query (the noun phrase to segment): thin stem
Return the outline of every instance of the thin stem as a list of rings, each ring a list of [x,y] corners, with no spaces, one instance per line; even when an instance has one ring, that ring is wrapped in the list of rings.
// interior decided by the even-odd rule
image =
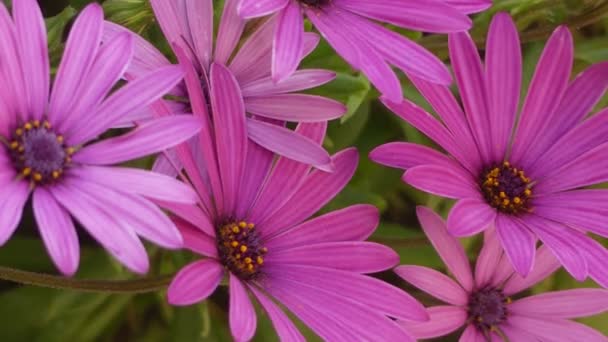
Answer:
[[[26,285],[31,285],[48,288],[86,292],[121,294],[131,294],[155,292],[166,288],[170,282],[174,275],[169,275],[152,278],[147,278],[128,280],[89,280],[69,278],[20,270],[7,267],[0,266],[0,279]]]

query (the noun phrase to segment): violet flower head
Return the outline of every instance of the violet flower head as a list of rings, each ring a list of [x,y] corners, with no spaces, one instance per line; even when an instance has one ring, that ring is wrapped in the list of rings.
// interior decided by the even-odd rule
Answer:
[[[465,31],[470,28],[471,22],[467,14],[481,11],[491,6],[491,0],[469,0],[461,1],[439,0],[292,0],[239,0],[238,13],[244,18],[254,18],[276,13],[273,19],[277,21],[277,27],[274,34],[272,75],[275,82],[282,82],[295,71],[304,56],[304,28],[303,15],[307,17],[336,51],[340,55],[353,67],[361,70],[368,78],[385,96],[394,101],[399,101],[402,97],[401,85],[391,66],[392,64],[407,74],[440,84],[451,84],[451,78],[447,69],[438,58],[414,42],[374,22],[376,20],[409,29],[428,32],[445,33]]]
[[[248,137],[253,141],[277,154],[327,170],[331,168],[329,155],[321,146],[285,127],[267,124],[268,119],[292,122],[321,122],[337,118],[346,113],[346,107],[337,101],[320,96],[296,93],[327,83],[335,78],[335,73],[327,70],[313,69],[299,70],[278,85],[271,80],[272,36],[275,26],[275,20],[266,21],[250,35],[238,50],[237,46],[243,34],[246,22],[236,14],[236,0],[226,0],[214,47],[213,0],[190,1],[184,0],[152,0],[151,5],[167,40],[172,46],[180,62],[187,58],[193,62],[196,72],[190,81],[200,82],[204,91],[212,87],[212,79],[208,78],[210,65],[214,62],[226,65],[239,84],[246,108]],[[170,65],[169,61],[151,44],[133,33],[136,44],[135,58],[127,70],[127,77],[131,79],[139,77],[150,69]],[[312,51],[319,41],[317,34],[309,33],[303,36],[303,44],[306,54]],[[104,35],[108,38],[127,30],[108,21]],[[190,111],[183,102],[169,102],[170,109],[175,112]],[[173,95],[186,97],[185,84],[181,84],[172,91]],[[144,119],[154,115],[149,111],[134,113],[131,119]]]
[[[13,1],[13,19],[0,3],[0,72],[5,86],[0,94],[0,219],[0,243],[4,244],[17,228],[26,202],[31,194],[34,214],[47,250],[62,274],[71,275],[77,270],[79,262],[79,243],[72,217],[78,220],[86,230],[123,264],[135,272],[144,273],[148,270],[148,259],[139,235],[166,248],[181,248],[182,240],[176,227],[150,199],[196,203],[197,195],[186,185],[166,176],[146,171],[110,165],[142,157],[166,149],[194,136],[201,127],[197,119],[190,116],[170,117],[151,120],[122,136],[99,140],[100,135],[130,112],[146,106],[160,98],[184,77],[180,68],[171,66],[156,70],[108,95],[122,75],[132,57],[133,45],[130,35],[120,34],[102,46],[103,14],[101,7],[95,4],[86,7],[74,22],[51,92],[45,25],[40,9],[34,0]]]
[[[608,337],[593,329],[570,319],[594,315],[608,311],[608,290],[588,288],[549,292],[521,298],[518,294],[548,277],[559,268],[560,264],[546,247],[540,247],[533,271],[525,279],[516,273],[504,255],[494,231],[488,230],[473,274],[464,250],[457,239],[448,234],[444,220],[426,207],[418,207],[417,214],[423,229],[456,281],[450,277],[430,268],[410,265],[396,267],[395,272],[408,282],[446,304],[429,308],[430,320],[426,322],[399,322],[418,339],[436,338],[449,334],[465,326],[460,342],[492,341],[608,341]]]
[[[210,113],[193,112],[203,118],[203,130],[196,144],[185,144],[176,149],[187,178],[199,192],[200,202],[198,206],[163,204],[175,214],[174,220],[183,235],[185,247],[205,258],[184,267],[176,276],[168,289],[168,301],[175,305],[189,305],[204,300],[214,292],[226,274],[229,279],[229,320],[232,334],[236,341],[246,341],[252,338],[256,329],[256,315],[250,296],[255,297],[271,319],[282,341],[304,341],[304,337],[274,300],[282,303],[322,338],[329,341],[364,339],[374,341],[413,340],[409,335],[387,316],[408,320],[422,321],[429,318],[421,304],[399,289],[364,274],[390,269],[398,263],[398,254],[383,245],[363,241],[374,231],[379,219],[377,209],[369,205],[357,205],[309,219],[347,184],[356,169],[358,158],[356,150],[347,149],[332,156],[335,172],[329,173],[284,157],[275,159],[274,154],[247,138],[245,108],[237,81],[229,69],[219,63],[212,63],[210,69]],[[327,123],[299,123],[296,132],[318,144],[324,139]],[[202,109],[207,108],[200,83],[189,83],[190,99]],[[269,123],[281,127],[282,123]]]
[[[415,84],[440,117],[441,122],[407,100],[397,104],[386,99],[385,104],[401,117],[435,141],[449,156],[427,147],[409,143],[389,143],[374,150],[369,156],[378,163],[407,170],[403,178],[406,183],[430,193],[458,200],[448,216],[448,230],[456,236],[469,236],[494,227],[507,256],[518,273],[524,276],[531,272],[534,264],[537,239],[542,241],[577,280],[582,280],[589,276],[604,286],[608,287],[608,251],[584,233],[590,232],[607,237],[608,191],[583,188],[608,180],[608,111],[604,110],[591,117],[585,118],[604,93],[608,84],[608,63],[594,64],[569,83],[573,62],[573,46],[571,34],[566,27],[558,27],[550,38],[539,61],[519,117],[518,110],[522,70],[520,44],[514,23],[506,13],[500,13],[492,21],[487,42],[485,70],[472,40],[466,32],[449,36],[450,53],[464,107],[464,112],[448,88],[414,79]]]

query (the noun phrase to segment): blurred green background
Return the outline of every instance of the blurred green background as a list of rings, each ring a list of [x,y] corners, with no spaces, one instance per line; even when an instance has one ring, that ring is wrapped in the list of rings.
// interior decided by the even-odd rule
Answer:
[[[166,302],[164,291],[142,294],[110,294],[90,293],[25,286],[0,280],[0,341],[230,341],[226,310],[228,301],[225,289],[218,290],[206,303],[184,308],[170,307]],[[373,164],[366,156],[372,148],[386,142],[404,140],[432,145],[428,139],[387,111],[376,99],[378,95],[365,78],[355,73],[323,42],[316,51],[304,61],[303,66],[333,69],[339,73],[337,80],[313,92],[335,98],[348,104],[349,112],[343,119],[331,123],[325,146],[331,153],[352,145],[359,149],[361,160],[357,174],[346,188],[324,211],[341,208],[354,203],[372,203],[382,211],[382,223],[372,239],[393,247],[401,255],[401,263],[424,265],[443,270],[444,266],[421,232],[415,216],[415,205],[428,205],[445,216],[452,202],[424,194],[400,182],[401,172]],[[499,10],[509,11],[516,20],[524,46],[524,79],[527,85],[546,39],[557,25],[568,24],[575,36],[576,52],[575,73],[593,63],[608,60],[608,1],[592,0],[495,0],[492,9],[474,17],[475,25],[472,34],[482,49],[490,18]],[[149,252],[153,267],[146,279],[137,278],[118,265],[81,229],[82,263],[76,278],[92,280],[131,280],[135,286],[164,284],[169,275],[195,257],[188,252],[167,252],[150,246]],[[29,211],[13,239],[0,250],[0,265],[12,268],[51,274],[56,272],[45,251]],[[102,0],[108,19],[124,25],[141,34],[173,58],[155,21],[147,0]],[[47,21],[53,67],[57,66],[72,18],[91,0],[39,0]],[[562,270],[530,291],[535,292],[559,289],[597,286],[591,282],[581,284],[574,281]],[[447,57],[447,40],[445,36],[427,35],[399,30],[443,58]],[[278,340],[267,318],[260,310],[256,341]],[[388,272],[376,275],[409,291],[431,306],[433,301]],[[608,313],[581,320],[608,335]],[[406,95],[424,107],[431,110],[403,76],[402,79]],[[480,247],[479,238],[464,240],[472,260]],[[149,167],[151,160],[147,159],[134,163],[141,167]],[[457,340],[458,333],[440,340],[448,341]],[[303,328],[312,341],[318,338]],[[217,13],[222,1],[215,1]],[[605,107],[606,97],[597,108]]]

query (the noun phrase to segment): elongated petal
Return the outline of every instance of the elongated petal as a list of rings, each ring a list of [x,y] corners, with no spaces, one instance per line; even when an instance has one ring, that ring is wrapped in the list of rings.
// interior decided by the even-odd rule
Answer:
[[[32,0],[24,0],[20,1],[16,1],[13,7],[14,19],[18,36],[18,46],[21,59],[28,98],[30,114],[36,119],[41,119],[46,109],[48,98],[50,84],[49,61],[47,43],[46,29],[41,11],[36,1]]]
[[[241,85],[242,86],[260,79],[268,77],[273,84],[271,75],[272,59],[273,39],[275,31],[276,21],[276,16],[273,16],[260,25],[244,42],[230,62],[229,67]]]
[[[259,302],[266,312],[271,320],[279,338],[282,341],[305,342],[306,340],[299,331],[288,316],[271,300],[259,290],[252,286],[250,286],[250,290],[254,293]]]
[[[278,250],[298,246],[302,246],[313,243],[347,241],[362,241],[369,237],[379,223],[379,214],[376,207],[369,205],[354,205],[344,209],[335,211],[318,217],[294,227],[289,230],[266,241],[265,246],[273,250]]]
[[[492,123],[491,144],[493,160],[500,161],[505,157],[507,146],[510,141],[512,131],[518,109],[521,85],[522,65],[522,58],[519,38],[517,30],[513,21],[508,13],[499,13],[493,19],[490,27],[486,49],[486,78],[489,101],[489,118]]]
[[[428,32],[445,33],[463,31],[469,29],[471,25],[471,21],[466,15],[452,7],[440,1],[426,0],[412,1],[386,0],[379,2],[370,2],[363,0],[334,0],[335,5],[340,7],[367,17],[377,20],[391,23],[406,28]]]
[[[241,0],[237,8],[239,15],[245,19],[249,19],[257,17],[265,16],[280,10],[288,5],[288,0]]]
[[[554,118],[555,112],[568,85],[568,80],[570,76],[573,62],[573,45],[571,33],[567,27],[561,26],[555,30],[547,43],[536,69],[524,104],[522,108],[519,122],[514,138],[511,161],[514,165],[519,165],[525,162],[529,163],[533,161],[550,146],[553,141],[543,141],[541,145],[540,140],[543,135],[551,136],[551,131],[559,125],[550,125]]]
[[[237,12],[237,7],[241,1],[237,0],[226,0],[224,6],[218,32],[216,39],[216,46],[214,60],[217,63],[226,64],[232,54],[234,49],[238,43],[245,27],[245,21]]]
[[[553,273],[558,270],[560,264],[551,251],[547,246],[541,246],[538,250],[532,270],[525,278],[516,273],[505,283],[503,289],[506,295],[510,295],[515,294],[532,286],[548,277]],[[503,279],[495,279],[493,283],[497,284],[502,283]],[[509,264],[508,266],[511,270],[512,274],[512,268]],[[497,267],[501,268],[501,264]]]
[[[249,214],[271,169],[275,155],[270,151],[254,142],[251,138],[248,142],[247,152],[246,171],[242,179],[239,194],[239,199],[237,202],[236,212],[238,217],[248,217]]]
[[[72,220],[68,213],[64,208],[60,206],[50,192],[43,188],[38,188],[33,194],[33,205],[34,213],[38,227],[46,247],[53,261],[59,270],[65,275],[70,276],[74,274],[78,268],[80,256],[80,251],[78,237]]]
[[[496,219],[497,215],[497,211],[491,207],[482,199],[474,198],[467,198],[458,201],[454,207],[450,211],[447,222],[448,231],[455,236],[470,236],[486,229],[492,225]]]
[[[427,322],[417,322],[399,321],[400,326],[401,325],[417,339],[425,339],[438,337],[446,335],[456,330],[464,325],[467,318],[467,312],[462,308],[454,306],[434,306],[427,309],[431,319]]]
[[[213,110],[213,122],[215,130],[216,140],[217,157],[224,196],[223,211],[229,213],[234,210],[238,196],[239,186],[244,169],[244,163],[247,150],[247,136],[244,104],[237,81],[228,69],[219,64],[213,63],[211,69],[211,103]]]
[[[101,133],[118,122],[121,118],[129,113],[150,105],[159,99],[175,86],[178,82],[182,80],[183,74],[179,66],[167,66],[156,70],[142,77],[130,82],[125,86],[114,93],[100,105],[95,115],[95,120],[89,120],[87,124],[82,125],[78,134],[68,137],[68,144],[73,145],[77,145],[99,135]]]
[[[485,231],[484,238],[484,243],[477,259],[475,270],[475,283],[478,288],[482,288],[490,284],[498,266],[502,256],[503,256],[503,251],[498,238],[496,235],[495,229],[489,229]]]
[[[608,338],[601,333],[591,328],[580,323],[562,319],[544,319],[520,316],[509,317],[509,323],[514,327],[522,330],[534,336],[542,341],[546,341],[556,340],[556,336],[560,336],[558,340],[567,341],[578,341],[601,342],[608,341]]]
[[[473,278],[469,262],[464,250],[457,239],[450,235],[442,218],[428,208],[422,207],[417,207],[417,216],[424,231],[445,264],[450,271],[466,291],[472,290],[473,286]]]
[[[149,263],[145,248],[135,233],[113,203],[92,195],[93,190],[88,186],[92,183],[85,181],[70,179],[64,179],[61,185],[54,186],[49,189],[56,200],[78,220],[87,231],[117,259],[132,271],[143,275],[148,271]]]
[[[0,67],[2,79],[8,85],[4,91],[7,95],[3,97],[3,101],[10,112],[8,113],[3,113],[3,116],[9,115],[6,123],[12,128],[14,124],[10,122],[16,119],[28,120],[28,103],[25,86],[25,82],[23,79],[23,72],[18,51],[18,44],[16,41],[17,36],[14,23],[4,4],[0,4],[0,57],[3,62]]]
[[[470,174],[464,169],[454,163],[445,163],[442,165],[431,164],[416,166],[406,171],[402,178],[403,181],[418,189],[440,196],[457,199],[464,198],[475,198],[479,197],[478,186],[474,183]]]
[[[177,145],[182,142],[187,140],[199,132],[201,127],[199,119],[195,117],[184,115],[165,117],[153,120],[143,124],[131,132],[116,138],[107,139],[95,144],[87,146],[74,155],[74,161],[86,164],[106,165],[111,164],[115,164],[139,158],[165,150]]]
[[[421,165],[434,164],[442,165],[451,160],[447,156],[431,148],[417,144],[405,142],[393,142],[379,146],[370,152],[369,158],[377,163],[387,166],[402,169],[407,169]]]
[[[303,15],[299,2],[291,1],[279,12],[278,16],[273,44],[273,55],[272,72],[273,80],[278,83],[286,79],[295,72],[303,56],[303,40],[304,26]]]
[[[273,152],[296,161],[317,166],[327,166],[332,162],[328,152],[321,146],[314,141],[295,132],[285,127],[263,122],[258,120],[248,119],[247,126],[249,137],[258,144]]]
[[[185,0],[185,5],[187,9],[187,17],[189,29],[193,40],[193,46],[196,53],[195,54],[201,64],[203,70],[208,70],[209,65],[212,58],[213,50],[213,13],[213,0]]]
[[[486,342],[488,341],[486,337],[473,325],[469,324],[464,331],[459,340],[459,342]]]
[[[492,6],[492,0],[443,0],[444,2],[460,11],[467,14],[480,12]]]
[[[312,88],[325,84],[335,79],[336,73],[332,71],[320,69],[304,69],[296,71],[289,77],[277,84],[270,77],[260,78],[246,84],[241,85],[242,89],[242,93],[245,97],[245,102],[247,102],[247,97],[264,96],[295,92]]]
[[[346,113],[346,107],[342,104],[336,101],[321,96],[300,94],[278,94],[280,95],[260,96],[247,99],[246,106],[247,112],[273,119],[280,120],[298,122],[313,122],[324,121],[338,118]]]
[[[194,262],[181,269],[169,286],[168,291],[168,301],[173,305],[189,305],[197,303],[205,299],[213,293],[219,284],[224,274],[224,268],[216,260],[209,259]]]
[[[363,304],[371,310],[396,318],[411,321],[423,321],[428,320],[428,316],[423,306],[414,298],[398,288],[387,283],[371,277],[350,272],[311,266],[290,265],[281,267],[273,267],[268,272],[275,278],[287,279],[331,293],[337,293],[344,298]]]
[[[418,266],[408,266],[395,267],[395,272],[402,278],[411,284],[429,294],[447,303],[458,306],[463,306],[467,304],[468,300],[468,295],[458,284],[448,277],[439,272],[429,268]]]
[[[533,268],[536,251],[536,239],[527,226],[523,224],[520,220],[514,217],[508,217],[504,215],[499,215],[496,219],[496,226],[497,234],[505,251],[506,255],[517,272],[525,278]]]
[[[183,243],[184,247],[194,252],[207,257],[214,258],[218,258],[217,249],[217,243],[213,237],[208,235],[205,231],[205,228],[195,226],[178,217],[172,217],[172,221],[174,222],[183,238]]]
[[[358,157],[356,149],[347,149],[338,153],[332,158],[335,169],[333,173],[329,173],[318,170],[313,171],[305,180],[287,202],[284,202],[280,210],[273,214],[267,219],[258,224],[262,227],[264,236],[271,236],[275,233],[299,223],[306,219],[316,212],[339,192],[348,182],[352,177],[358,163]]]
[[[329,242],[309,245],[276,251],[270,251],[266,259],[267,265],[276,264],[284,264],[307,265],[339,269],[359,273],[371,273],[383,271],[394,266],[398,263],[399,259],[398,255],[391,249],[383,245],[369,242]]]
[[[601,313],[608,310],[608,290],[602,289],[573,289],[561,291],[548,292],[533,296],[522,298],[512,303],[509,307],[509,311],[521,315],[533,317],[572,318],[590,316]]]
[[[255,311],[250,299],[248,297],[247,291],[241,280],[231,273],[229,283],[230,298],[229,301],[229,319],[232,335],[237,342],[251,340],[256,331],[257,320]]]
[[[83,166],[69,170],[69,173],[78,177],[94,180],[95,183],[124,192],[142,195],[149,198],[171,202],[193,204],[198,201],[198,197],[192,189],[183,183],[171,177],[160,174],[134,168],[112,167]]]
[[[0,198],[0,245],[4,245],[10,238],[18,226],[21,220],[24,207],[29,196],[29,191],[27,182],[21,181],[11,181],[3,185],[3,194]]]

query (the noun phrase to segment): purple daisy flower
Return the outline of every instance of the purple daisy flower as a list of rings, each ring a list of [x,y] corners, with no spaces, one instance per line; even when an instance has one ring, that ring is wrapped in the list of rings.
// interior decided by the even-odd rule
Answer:
[[[24,206],[31,194],[34,214],[47,250],[61,273],[72,275],[79,265],[79,243],[72,216],[113,255],[131,270],[144,274],[148,268],[148,259],[139,235],[166,248],[181,248],[182,240],[176,227],[150,199],[168,200],[196,204],[197,195],[186,185],[166,176],[145,171],[111,165],[142,157],[166,149],[196,134],[200,128],[199,120],[190,116],[170,117],[151,120],[122,136],[102,140],[98,137],[124,116],[159,99],[184,77],[179,67],[167,67],[154,71],[107,96],[122,75],[133,54],[133,46],[130,35],[120,34],[102,46],[103,12],[98,4],[87,6],[74,22],[51,92],[46,32],[42,15],[35,0],[13,1],[13,19],[0,3],[0,74],[5,86],[0,94],[0,186],[4,194],[0,197],[0,244],[6,243],[19,224]]]
[[[282,341],[305,341],[292,322],[270,297],[280,302],[320,336],[328,341],[365,339],[373,341],[412,340],[389,316],[402,319],[422,321],[428,318],[421,304],[400,289],[364,274],[382,271],[395,266],[399,259],[398,255],[386,246],[364,241],[376,228],[379,218],[376,207],[368,205],[356,205],[308,220],[346,185],[355,171],[358,161],[357,150],[347,149],[332,156],[335,172],[328,173],[284,157],[275,160],[274,154],[247,139],[245,109],[238,82],[229,69],[217,62],[210,65],[210,82],[211,113],[194,111],[203,118],[203,129],[196,149],[184,144],[178,148],[178,154],[185,171],[183,177],[190,180],[199,193],[200,201],[198,206],[163,204],[177,215],[174,220],[182,234],[186,248],[205,257],[183,268],[169,285],[168,300],[173,305],[188,305],[202,301],[214,292],[226,274],[229,278],[229,322],[235,341],[248,341],[256,331],[256,314],[249,295],[255,297],[270,317]],[[324,137],[327,123],[300,123],[295,130],[320,145]],[[204,94],[198,82],[188,84],[192,103],[202,103]]]
[[[285,127],[265,123],[266,119],[294,122],[319,122],[338,118],[346,112],[346,107],[339,102],[320,96],[295,93],[327,83],[335,78],[335,72],[316,69],[298,70],[278,86],[271,81],[272,36],[276,21],[270,20],[259,27],[246,39],[240,49],[236,48],[244,31],[245,21],[236,14],[236,0],[226,1],[214,49],[213,1],[209,0],[198,1],[174,0],[152,0],[151,4],[160,25],[167,39],[172,45],[180,63],[186,57],[193,61],[196,72],[194,76],[202,84],[205,91],[212,87],[212,79],[208,78],[210,64],[214,62],[226,65],[238,82],[247,112],[247,131],[250,139],[267,149],[280,155],[325,169],[329,169],[330,155],[320,146],[309,139]],[[152,69],[169,65],[169,61],[151,44],[133,33],[136,44],[135,58],[127,71],[128,78],[135,79]],[[309,33],[302,38],[306,55],[314,49],[319,40],[317,34]],[[104,35],[109,38],[127,30],[113,23],[107,23]],[[125,118],[127,122],[153,116],[149,110]],[[168,102],[171,110],[181,112],[187,111],[187,104]],[[172,91],[174,95],[186,97],[186,90],[183,84]],[[162,159],[158,162],[166,165],[162,169],[167,169],[168,164]]]
[[[414,42],[372,21],[376,20],[389,23],[404,28],[428,32],[444,33],[465,31],[471,27],[471,21],[465,14],[479,12],[491,6],[492,0],[377,0],[240,0],[238,11],[243,18],[254,18],[276,13],[277,26],[274,33],[272,74],[275,82],[282,82],[295,71],[305,55],[303,14],[310,20],[333,48],[353,67],[361,70],[368,78],[385,96],[394,101],[399,101],[402,97],[400,81],[389,65],[394,65],[409,75],[418,77],[441,84],[451,84],[451,78],[448,70],[438,58]]]
[[[442,337],[465,326],[460,342],[491,341],[608,341],[607,337],[595,330],[571,319],[599,314],[608,310],[608,290],[588,288],[549,292],[522,298],[518,294],[548,277],[558,269],[560,264],[546,247],[540,247],[533,271],[525,279],[517,274],[505,257],[493,230],[488,230],[473,274],[464,250],[458,241],[448,233],[444,221],[430,209],[419,206],[417,213],[423,229],[456,281],[440,272],[426,267],[405,265],[397,267],[394,271],[409,283],[447,304],[428,308],[431,320],[424,322],[399,322],[418,339]]]
[[[550,38],[538,64],[518,120],[517,115],[522,74],[520,44],[515,26],[510,16],[502,12],[493,19],[488,36],[485,71],[472,39],[465,32],[449,36],[450,53],[464,107],[464,112],[448,88],[414,79],[415,84],[441,118],[442,123],[409,101],[398,103],[384,101],[389,108],[432,139],[451,156],[445,155],[425,146],[408,143],[388,143],[371,152],[370,158],[381,164],[406,169],[403,180],[417,188],[438,195],[459,200],[448,216],[448,230],[456,236],[470,236],[494,226],[507,256],[518,273],[525,277],[534,265],[537,238],[541,240],[576,279],[582,280],[589,276],[604,286],[608,287],[608,251],[584,233],[591,232],[607,237],[608,191],[582,188],[608,180],[608,111],[604,110],[594,116],[586,118],[608,86],[608,63],[594,64],[569,83],[573,60],[573,46],[571,34],[566,27],[558,27]]]

